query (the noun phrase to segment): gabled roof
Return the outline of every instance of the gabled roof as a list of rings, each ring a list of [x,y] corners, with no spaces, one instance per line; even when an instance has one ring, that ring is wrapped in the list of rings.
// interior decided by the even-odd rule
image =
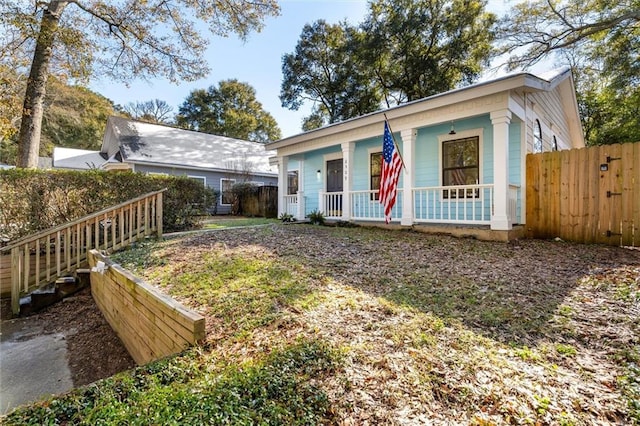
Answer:
[[[108,120],[102,147],[102,151],[111,158],[119,151],[123,162],[151,164],[160,166],[218,170],[223,171],[233,170],[248,171],[253,174],[276,174],[278,169],[269,164],[269,158],[276,152],[266,150],[264,144],[170,127],[163,125],[147,123],[115,116],[111,116]]]
[[[520,72],[481,82],[468,86],[448,91],[382,110],[377,111],[340,122],[331,124],[269,143],[265,146],[270,149],[277,149],[350,130],[366,126],[373,123],[383,122],[386,116],[390,120],[411,114],[425,111],[501,92],[520,89],[531,92],[542,91],[550,91],[560,86],[562,93],[563,108],[568,110],[567,115],[576,119],[570,122],[573,131],[582,138],[582,132],[579,121],[579,115],[571,71],[568,66],[536,75],[526,72]]]
[[[61,147],[54,147],[53,154],[53,167],[56,168],[68,169],[85,170],[99,168],[105,163],[105,158],[101,155],[99,151],[94,151]]]

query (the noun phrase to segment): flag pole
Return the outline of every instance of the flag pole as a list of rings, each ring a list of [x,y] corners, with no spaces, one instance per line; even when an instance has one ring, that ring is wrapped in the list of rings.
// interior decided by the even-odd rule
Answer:
[[[402,165],[405,170],[407,170],[405,163],[398,145],[396,141],[392,130],[388,119],[386,115],[386,113],[383,113],[384,118],[387,125],[389,129],[389,131],[391,135],[392,140],[400,158]]]

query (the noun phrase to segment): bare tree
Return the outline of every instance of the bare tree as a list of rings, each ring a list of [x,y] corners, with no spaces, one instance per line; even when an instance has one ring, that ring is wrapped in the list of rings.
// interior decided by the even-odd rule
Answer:
[[[172,116],[173,108],[165,101],[159,99],[147,100],[149,101],[130,103],[123,107],[123,111],[130,115],[134,119],[153,123],[164,124],[170,124],[172,121]]]

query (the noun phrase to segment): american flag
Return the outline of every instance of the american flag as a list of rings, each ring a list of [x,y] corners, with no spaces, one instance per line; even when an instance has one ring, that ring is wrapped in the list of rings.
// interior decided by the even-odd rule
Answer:
[[[452,185],[466,185],[466,178],[464,170],[461,169],[464,167],[464,159],[463,152],[460,152],[457,157],[455,166],[458,168],[453,169],[452,176],[453,181]]]
[[[403,163],[401,158],[397,150],[390,130],[387,122],[385,120],[383,143],[382,170],[380,183],[379,200],[384,209],[385,222],[389,223],[391,219],[391,212],[396,202],[397,186]]]

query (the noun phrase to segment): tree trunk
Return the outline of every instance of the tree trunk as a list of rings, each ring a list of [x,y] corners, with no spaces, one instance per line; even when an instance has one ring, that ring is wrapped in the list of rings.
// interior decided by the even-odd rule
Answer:
[[[50,60],[52,53],[55,35],[58,28],[60,15],[69,1],[51,1],[44,11],[39,34],[37,40],[30,72],[27,84],[23,108],[18,147],[18,167],[37,168],[43,115],[43,107]]]

